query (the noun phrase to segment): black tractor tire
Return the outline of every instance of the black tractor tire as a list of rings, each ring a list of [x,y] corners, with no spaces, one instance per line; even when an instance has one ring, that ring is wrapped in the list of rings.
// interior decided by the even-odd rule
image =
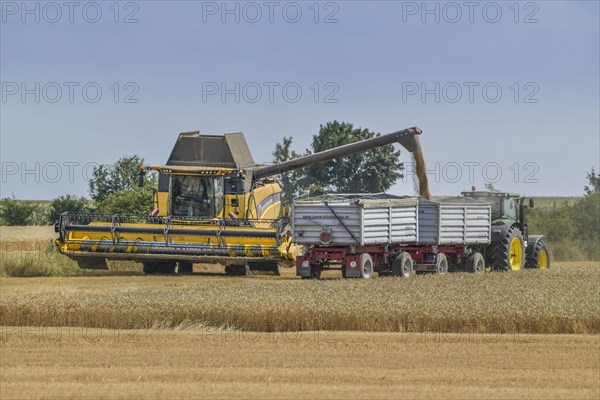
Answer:
[[[230,265],[225,266],[225,272],[227,276],[250,276],[251,274],[250,270],[248,265],[242,264],[234,264]]]
[[[143,273],[147,275],[156,275],[154,274],[168,275],[175,274],[176,263],[174,262],[147,261],[143,263]]]
[[[511,226],[502,240],[495,242],[491,244],[489,253],[491,257],[491,264],[493,269],[500,271],[519,271],[524,267],[525,257],[525,253],[522,234],[520,230],[517,226]],[[521,252],[512,254],[511,251],[511,247],[518,239]],[[521,261],[514,259],[520,255]],[[510,263],[512,258],[515,263]]]
[[[360,257],[360,278],[365,279],[371,279],[373,275],[374,270],[372,257],[367,253],[363,253]]]
[[[485,259],[481,253],[475,253],[469,257],[466,262],[465,268],[467,272],[472,273],[476,273],[478,274],[486,272]]]
[[[526,268],[535,269],[541,269],[539,270],[549,269],[551,265],[551,259],[549,250],[545,242],[541,239],[536,242],[533,250],[527,255],[526,262]]]
[[[408,252],[401,252],[395,257],[392,263],[392,276],[406,278],[410,277],[413,273],[414,265],[413,267],[413,262],[412,258]]]
[[[438,274],[447,274],[448,272],[448,260],[444,253],[438,253],[436,256],[436,267],[435,272]]]
[[[179,261],[178,264],[177,273],[181,275],[191,275],[193,272],[193,263],[190,261]]]
[[[248,265],[251,271],[259,272],[263,272],[274,275],[279,276],[281,275],[281,267],[279,263],[275,261],[264,261],[260,262],[249,262]]]

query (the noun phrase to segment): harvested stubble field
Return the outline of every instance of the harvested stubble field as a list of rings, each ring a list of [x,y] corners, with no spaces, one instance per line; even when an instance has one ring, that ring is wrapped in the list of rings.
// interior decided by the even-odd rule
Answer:
[[[66,328],[45,330],[4,327],[2,333],[0,371],[2,399],[51,398],[108,398],[152,399],[167,398],[320,399],[393,398],[516,399],[597,399],[600,393],[598,389],[598,337],[589,335],[534,335],[518,336],[454,335],[345,332],[305,332],[290,335],[248,332],[204,332],[200,330],[143,330],[137,331],[87,330]]]

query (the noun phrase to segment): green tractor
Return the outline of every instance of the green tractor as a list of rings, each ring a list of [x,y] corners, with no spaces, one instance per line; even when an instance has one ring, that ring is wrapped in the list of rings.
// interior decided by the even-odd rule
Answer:
[[[526,198],[514,193],[490,191],[474,191],[468,192],[462,192],[462,196],[486,202],[491,205],[491,244],[484,249],[484,255],[488,265],[487,270],[510,271],[518,271],[524,268],[539,269],[546,269],[550,267],[550,255],[549,250],[541,235],[529,235],[527,227],[526,208],[534,208],[534,201],[530,198],[527,205],[525,202]]]

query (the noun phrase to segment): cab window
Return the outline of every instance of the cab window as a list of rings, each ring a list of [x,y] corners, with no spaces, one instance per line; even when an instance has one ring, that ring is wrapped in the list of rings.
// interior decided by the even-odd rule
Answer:
[[[171,215],[176,216],[180,216],[204,218],[213,218],[221,211],[223,199],[223,183],[221,178],[197,176],[179,176],[173,175],[171,178]]]
[[[503,216],[508,218],[512,220],[517,220],[516,206],[515,201],[513,198],[503,199]]]

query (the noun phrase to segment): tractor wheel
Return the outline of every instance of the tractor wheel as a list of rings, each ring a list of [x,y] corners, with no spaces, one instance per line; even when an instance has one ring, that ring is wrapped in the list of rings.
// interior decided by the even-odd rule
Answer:
[[[413,260],[408,252],[402,252],[397,255],[394,259],[392,263],[392,276],[396,276],[406,278],[411,276],[413,272]]]
[[[231,276],[247,276],[251,275],[251,273],[248,265],[236,264],[232,265],[228,265],[225,267],[225,271],[226,275]]]
[[[281,269],[280,264],[275,261],[264,261],[262,262],[249,262],[248,265],[251,271],[257,271],[269,273],[277,276],[281,276]]]
[[[363,253],[360,257],[360,277],[363,279],[371,279],[371,278],[373,274],[373,262],[371,256],[367,253]]]
[[[466,262],[466,271],[470,273],[484,273],[486,270],[484,256],[480,253],[474,253]]]
[[[436,268],[435,272],[438,274],[447,274],[448,272],[448,261],[446,256],[442,253],[438,253],[436,257]]]
[[[522,234],[518,227],[512,226],[507,232],[506,236],[500,241],[493,243],[491,246],[492,265],[494,269],[502,271],[518,271],[522,269],[524,265],[525,258]]]
[[[155,274],[170,275],[175,273],[176,262],[166,262],[150,261],[143,263],[143,273],[147,275],[153,275]]]
[[[550,254],[547,246],[544,241],[540,239],[537,242],[532,252],[527,256],[526,263],[526,267],[528,268],[544,270],[550,268],[551,263],[550,260]]]
[[[155,262],[143,262],[143,273],[146,275],[152,275],[157,274],[158,269],[157,264],[159,263]]]
[[[193,272],[193,263],[190,261],[180,261],[179,260],[178,265],[177,273],[181,275],[191,275]]]

